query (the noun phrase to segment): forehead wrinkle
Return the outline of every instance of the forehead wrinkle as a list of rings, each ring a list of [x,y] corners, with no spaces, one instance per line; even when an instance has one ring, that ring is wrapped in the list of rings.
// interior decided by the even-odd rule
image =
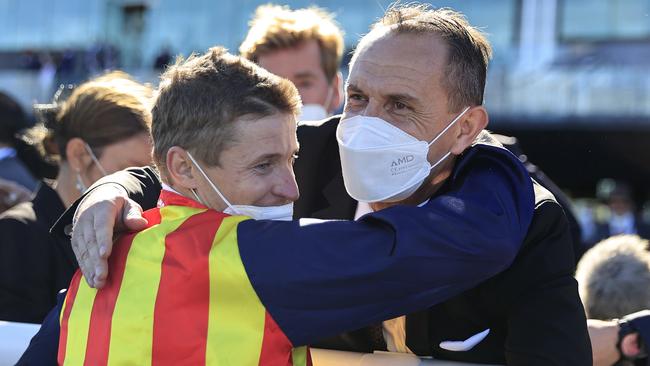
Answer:
[[[384,65],[378,65],[369,61],[373,65],[372,67],[360,69],[348,80],[348,84],[352,84],[362,89],[375,89],[383,95],[398,94],[408,94],[416,98],[421,98],[428,81],[415,75],[408,75],[404,72],[401,72],[397,69],[411,70],[415,71],[413,69],[399,65],[392,66]],[[397,89],[387,89],[397,87]],[[423,74],[415,72],[419,75]]]

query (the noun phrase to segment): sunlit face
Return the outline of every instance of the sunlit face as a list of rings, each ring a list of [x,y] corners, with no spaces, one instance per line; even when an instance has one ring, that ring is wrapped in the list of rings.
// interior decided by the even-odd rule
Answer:
[[[286,204],[297,200],[299,195],[293,170],[293,166],[298,148],[295,117],[290,114],[278,113],[264,118],[240,118],[236,123],[234,141],[221,152],[218,166],[208,166],[203,162],[199,161],[206,174],[231,204],[262,206],[277,206]],[[219,210],[223,210],[227,207],[197,170],[193,175],[197,178],[197,190],[200,197],[209,207]]]
[[[152,164],[152,140],[148,133],[143,132],[129,138],[113,143],[101,148],[101,154],[96,154],[100,165],[104,169],[106,174],[110,174],[130,167],[135,167],[148,166]],[[93,161],[83,173],[84,183],[89,186],[104,176],[104,172]]]
[[[447,47],[438,37],[431,35],[402,34],[398,35],[383,34],[362,46],[351,68],[346,89],[346,98],[343,119],[358,115],[378,117],[390,123],[420,140],[431,141],[455,118],[458,112],[450,113],[448,109],[448,95],[442,83],[447,57]],[[450,150],[458,134],[458,125],[454,125],[429,150],[429,162],[435,162]]]
[[[338,107],[339,99],[332,97],[336,91],[332,89],[337,86],[331,85],[333,80],[328,80],[322,67],[320,49],[316,40],[311,40],[294,47],[276,50],[260,56],[258,62],[259,65],[274,74],[289,80],[295,85],[298,90],[302,100],[303,104],[318,104],[323,106],[326,110],[330,111]]]

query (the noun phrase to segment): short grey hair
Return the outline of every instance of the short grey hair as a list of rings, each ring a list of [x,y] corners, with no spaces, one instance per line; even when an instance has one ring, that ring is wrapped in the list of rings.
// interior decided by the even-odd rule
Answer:
[[[648,241],[643,239],[636,235],[617,235],[597,243],[594,247],[587,251],[578,264],[576,274],[576,278],[579,284],[579,292],[589,318],[605,320],[619,318],[631,313],[648,308],[650,308],[650,252],[648,252]]]

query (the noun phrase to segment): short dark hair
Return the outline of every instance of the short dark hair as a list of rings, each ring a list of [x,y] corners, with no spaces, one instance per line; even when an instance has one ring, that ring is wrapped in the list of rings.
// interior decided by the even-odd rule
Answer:
[[[443,78],[443,84],[448,94],[450,112],[457,112],[467,106],[483,104],[483,100],[487,74],[487,67],[492,54],[491,46],[483,33],[478,29],[469,24],[463,14],[447,8],[434,9],[429,4],[402,4],[396,3],[387,10],[382,18],[373,24],[371,34],[376,30],[388,29],[389,34],[432,34],[441,38],[448,48],[448,56],[446,69]]]
[[[279,113],[298,114],[301,107],[301,101],[297,90],[291,82],[274,75],[242,57],[229,54],[223,47],[214,47],[201,56],[191,55],[186,61],[180,58],[162,74],[157,97],[152,110],[153,119],[152,128],[154,147],[154,159],[161,173],[166,174],[166,156],[169,149],[175,145],[191,151],[199,159],[209,165],[218,165],[220,153],[235,139],[235,123],[238,118],[246,116],[257,117],[264,117]]]

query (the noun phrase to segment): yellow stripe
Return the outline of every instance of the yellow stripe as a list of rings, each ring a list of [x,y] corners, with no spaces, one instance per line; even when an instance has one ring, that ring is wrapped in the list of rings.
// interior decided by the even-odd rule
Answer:
[[[295,366],[306,366],[307,364],[307,349],[306,345],[301,347],[295,348],[292,351],[292,365]]]
[[[72,307],[68,322],[68,330],[64,365],[82,365],[85,358],[85,355],[91,314],[94,301],[97,290],[89,287],[83,278],[80,281],[78,290],[72,304]],[[68,300],[68,296],[66,296],[66,303]],[[65,310],[65,302],[63,308]]]
[[[165,250],[165,237],[193,215],[206,210],[179,206],[166,206],[160,209],[161,219],[160,224],[139,233],[135,236],[126,261],[126,265],[112,320],[111,336],[108,361],[108,365],[124,365],[131,364],[146,365],[151,364],[152,358],[153,328],[153,319],[155,303],[161,275],[161,265]]]
[[[65,312],[67,301],[68,303],[68,297],[70,296],[70,292],[68,291],[66,291],[66,296],[65,296],[59,316],[59,324],[62,325],[64,312]]]
[[[209,257],[210,297],[208,331],[206,355],[206,365],[258,365],[264,332],[265,309],[258,298],[248,278],[240,257],[237,241],[237,225],[247,217],[225,217],[215,237]]]

